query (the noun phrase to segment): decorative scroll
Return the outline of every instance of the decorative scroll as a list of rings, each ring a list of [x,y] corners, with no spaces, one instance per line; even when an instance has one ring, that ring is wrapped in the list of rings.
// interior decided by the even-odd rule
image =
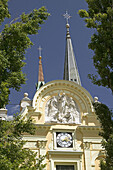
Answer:
[[[84,142],[83,145],[85,150],[89,150],[90,148],[90,142]]]
[[[79,110],[76,103],[73,99],[72,97],[68,97],[64,92],[62,95],[58,94],[58,96],[54,96],[46,103],[45,112],[45,120],[46,122],[61,123],[80,123],[80,115]]]
[[[42,149],[44,149],[46,147],[46,143],[47,141],[40,140],[42,141],[38,140],[37,142],[37,146]]]

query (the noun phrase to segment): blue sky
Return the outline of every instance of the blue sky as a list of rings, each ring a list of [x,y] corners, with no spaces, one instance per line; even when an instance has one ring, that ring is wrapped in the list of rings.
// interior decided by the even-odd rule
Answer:
[[[69,20],[70,28],[70,32],[77,63],[82,84],[82,85],[93,97],[98,96],[100,102],[104,103],[113,109],[113,97],[110,90],[103,87],[99,87],[91,83],[87,76],[90,73],[95,75],[95,69],[93,65],[92,57],[94,52],[88,49],[88,43],[90,42],[90,38],[93,32],[94,31],[85,27],[85,22],[79,17],[78,12],[79,9],[87,9],[87,3],[83,0],[9,0],[9,7],[12,17],[10,20],[6,20],[5,23],[9,22],[16,17],[17,17],[23,12],[29,13],[31,11],[35,8],[39,8],[44,5],[48,10],[51,15],[48,19],[45,24],[43,24],[41,29],[38,35],[31,36],[31,40],[32,40],[34,44],[31,48],[26,51],[26,65],[23,69],[24,73],[26,73],[27,77],[26,85],[22,85],[21,91],[17,92],[11,89],[10,99],[10,103],[7,107],[9,116],[19,110],[19,105],[21,98],[22,100],[24,92],[28,92],[30,100],[32,99],[36,91],[35,87],[35,83],[37,83],[38,77],[38,59],[39,55],[38,48],[40,45],[42,48],[42,59],[44,74],[45,81],[48,82],[52,80],[62,79],[63,77],[65,50],[66,25],[66,21],[62,15],[67,11],[73,17]]]

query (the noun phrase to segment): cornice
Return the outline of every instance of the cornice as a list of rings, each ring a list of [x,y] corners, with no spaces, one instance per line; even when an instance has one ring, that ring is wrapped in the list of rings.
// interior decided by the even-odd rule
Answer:
[[[88,131],[86,130],[101,130],[101,127],[99,126],[79,126],[76,128],[83,131],[84,130]]]

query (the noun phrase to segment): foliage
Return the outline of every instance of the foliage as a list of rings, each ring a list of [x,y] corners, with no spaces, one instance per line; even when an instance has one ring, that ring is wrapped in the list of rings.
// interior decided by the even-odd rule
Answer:
[[[113,112],[105,105],[98,102],[96,102],[93,104],[97,115],[99,120],[101,124],[102,132],[101,130],[100,134],[103,138],[103,140],[102,144],[105,149],[106,153],[105,161],[102,161],[101,164],[101,169],[104,170],[113,170],[113,118],[112,120],[113,116]]]
[[[37,168],[39,170],[44,170],[44,169],[46,166],[46,164],[42,164],[42,162],[46,157],[48,155],[40,155],[37,161],[36,169]]]
[[[79,10],[79,13],[80,17],[85,18],[86,26],[87,27],[93,29],[94,29],[94,33],[91,38],[91,42],[89,44],[89,48],[93,50],[94,51],[93,62],[97,72],[97,75],[93,75],[89,74],[89,78],[91,79],[93,83],[98,85],[99,86],[103,86],[111,89],[111,90],[113,94],[113,42],[113,0],[86,0],[86,1],[88,5],[88,10]],[[100,134],[103,138],[103,142],[102,144],[105,149],[106,154],[105,161],[101,161],[101,169],[104,170],[112,170],[113,168],[113,121],[112,116],[113,118],[113,113],[106,105],[96,102],[95,101],[94,106],[95,110],[99,120],[102,128],[102,132],[100,132]]]
[[[9,18],[10,16],[8,8],[8,3],[7,5],[8,0],[0,0],[0,24],[4,21],[5,17]]]
[[[35,153],[29,149],[23,148],[23,146],[25,143],[26,142],[22,140],[22,134],[24,133],[28,133],[32,135],[34,134],[35,130],[35,128],[30,119],[26,121],[23,121],[20,116],[15,116],[14,120],[10,121],[8,121],[0,120],[0,169],[3,170],[17,170],[21,169],[26,170],[35,170],[37,169],[42,170],[45,165],[46,164],[42,164],[43,159],[44,161],[45,156],[40,156],[40,158],[39,159],[36,159],[36,155],[36,153]],[[37,164],[36,161],[36,160],[37,160]]]
[[[24,59],[25,61],[25,57],[26,49],[28,49],[33,44],[30,39],[28,35],[37,34],[41,27],[40,26],[46,20],[49,15],[49,14],[45,8],[46,7],[41,7],[39,10],[35,9],[31,12],[28,14],[23,13],[21,16],[13,20],[10,24],[6,24],[4,28],[0,34],[0,107],[1,109],[4,105],[8,104],[10,91],[10,87],[18,91],[20,90],[20,86],[25,83],[25,74],[23,74],[22,69],[25,64]],[[8,0],[0,0],[0,24],[3,22],[6,17],[10,17],[9,11],[8,10],[8,3],[7,5]]]
[[[113,0],[86,0],[86,1],[88,5],[88,9],[87,11],[82,9],[78,11],[80,12],[79,13],[80,17],[85,18],[86,26],[86,27],[94,29],[94,33],[91,38],[91,42],[89,44],[89,48],[93,50],[94,52],[93,60],[97,73],[97,75],[89,75],[89,77],[92,81],[93,83],[98,85],[101,86],[101,85],[105,87],[110,88],[113,94]]]

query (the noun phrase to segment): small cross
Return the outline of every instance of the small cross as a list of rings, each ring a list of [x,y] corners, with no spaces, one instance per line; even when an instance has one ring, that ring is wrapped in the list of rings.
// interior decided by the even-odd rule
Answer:
[[[68,13],[67,10],[66,13],[62,16],[64,16],[65,19],[66,17],[67,23],[68,25],[68,19],[72,18],[71,17]]]
[[[39,51],[39,56],[41,56],[41,51],[42,49],[40,45],[38,49]]]

